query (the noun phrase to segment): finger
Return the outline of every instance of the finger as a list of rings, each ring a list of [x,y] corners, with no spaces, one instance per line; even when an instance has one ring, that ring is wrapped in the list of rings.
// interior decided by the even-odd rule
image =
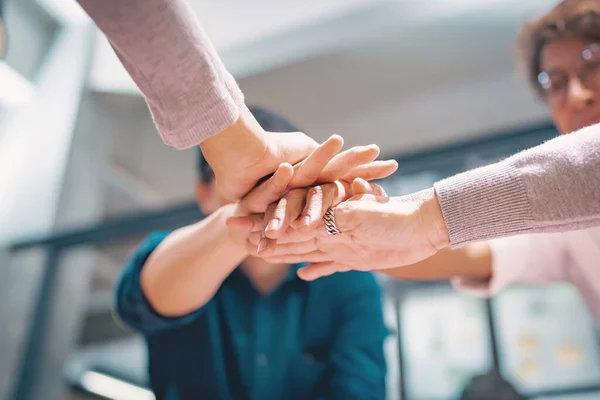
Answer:
[[[260,254],[267,248],[271,245],[271,246],[275,244],[275,240],[271,239],[268,239],[265,235],[264,230],[260,232],[261,237],[256,247],[256,254],[258,255]]]
[[[247,236],[246,244],[246,248],[251,255],[266,257],[287,254],[300,254],[309,253],[318,249],[314,238],[306,236],[293,238],[296,240],[281,243],[281,239],[269,239],[264,236],[264,231],[254,232]]]
[[[330,208],[335,198],[337,198],[340,191],[345,191],[342,184],[336,182],[332,183],[321,185],[310,188],[307,195],[304,209],[300,218],[299,229],[305,230],[308,227],[314,222],[320,220],[328,209]]]
[[[393,160],[387,160],[383,161],[379,160],[355,167],[340,179],[351,183],[356,178],[362,178],[368,181],[372,180],[381,179],[388,177],[397,171],[398,167],[397,161]]]
[[[387,196],[385,190],[379,185],[371,182],[367,182],[367,181],[361,178],[356,178],[351,185],[351,192],[355,195],[367,194],[371,195],[380,196]]]
[[[307,281],[311,281],[320,278],[331,275],[338,272],[346,272],[350,270],[350,268],[341,264],[333,262],[324,262],[322,263],[314,263],[307,266],[301,268],[297,271],[297,275],[302,279]]]
[[[288,264],[311,263],[315,263],[328,262],[332,259],[328,254],[321,251],[316,251],[311,253],[303,254],[297,254],[283,255],[271,257],[266,257],[262,255],[260,256],[267,262],[273,264]]]
[[[263,221],[263,228],[260,232],[260,237],[259,241],[257,245],[257,253],[261,253],[269,244],[269,240],[265,233],[268,222],[272,219],[279,202],[271,203],[267,208],[264,214]]]
[[[254,214],[246,216],[238,216],[230,217],[226,220],[226,224],[229,229],[236,232],[241,233],[245,233],[260,232],[264,227],[263,223],[264,219],[262,214]]]
[[[283,244],[277,243],[270,247],[264,250],[261,255],[263,258],[280,256],[287,255],[303,255],[314,252],[318,250],[317,246],[314,240],[308,240],[308,241],[292,243],[287,243]]]
[[[286,232],[292,221],[296,220],[301,215],[304,205],[307,189],[294,189],[285,194],[274,207],[269,219],[265,219],[266,224],[265,233],[266,238],[275,239],[280,237]]]
[[[316,250],[317,247],[315,239],[309,236],[299,237],[293,238],[296,240],[290,240],[283,242],[281,241],[287,238],[285,237],[275,240],[271,240],[275,243],[266,249],[264,249],[264,257],[268,256],[286,254],[299,254],[308,253]],[[262,232],[254,232],[247,236],[247,241],[249,246],[254,248],[253,253],[257,253],[257,248],[261,240],[265,240],[264,236],[262,236]]]
[[[348,198],[352,193],[353,195],[351,184],[343,181],[336,181],[332,183],[321,185],[311,188],[308,193],[302,215],[291,223],[290,227],[304,234],[309,234],[308,230],[310,227],[310,233],[315,238],[314,224],[322,219],[326,211],[330,208],[335,206]]]
[[[246,242],[246,249],[250,255],[264,258],[268,258],[289,255],[296,255],[300,261],[304,254],[309,254],[317,250],[317,246],[315,245],[313,240],[305,241],[306,242],[279,244],[276,240],[262,238],[257,242],[255,238],[252,240],[248,239]],[[266,240],[273,242],[268,245],[261,245]],[[260,244],[263,248],[259,247]]]
[[[369,194],[372,188],[371,187],[367,181],[361,178],[357,178],[352,181],[352,189],[353,193],[357,195],[362,194]]]
[[[246,241],[246,249],[250,255],[255,256],[262,256],[262,252],[270,246],[275,245],[276,241],[271,239],[266,238],[264,234],[264,229],[259,232],[255,232],[249,235]]]
[[[268,205],[276,201],[284,195],[293,176],[293,167],[288,163],[282,163],[272,177],[254,189],[240,202],[240,206],[250,213],[262,213],[267,209]]]
[[[333,158],[342,150],[344,142],[343,138],[337,135],[333,135],[324,142],[308,156],[305,160],[294,166],[294,176],[290,184],[290,187],[304,187],[312,185],[319,177],[324,169]]]
[[[340,179],[350,171],[359,166],[372,162],[379,156],[380,150],[377,145],[371,145],[367,146],[357,146],[336,155],[327,165],[320,174],[317,182],[331,182]]]
[[[314,238],[323,236],[317,232],[312,231],[305,234],[293,229],[288,229],[285,234],[276,240],[277,245],[281,244],[290,243],[298,243],[316,239]],[[248,240],[255,245],[257,245],[261,238],[261,231],[257,232],[253,232],[248,236]]]
[[[252,232],[248,237],[248,241],[252,246],[256,247],[261,239],[263,230],[261,229],[260,231],[256,232]]]

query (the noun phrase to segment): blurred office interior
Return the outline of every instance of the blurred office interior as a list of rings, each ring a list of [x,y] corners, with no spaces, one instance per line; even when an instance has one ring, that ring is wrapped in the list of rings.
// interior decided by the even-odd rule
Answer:
[[[0,69],[0,400],[118,399],[153,399],[147,387],[144,341],[113,318],[113,284],[132,249],[150,230],[174,228],[201,218],[193,199],[194,150],[177,151],[164,145],[156,132],[144,100],[103,37],[73,0],[13,0],[6,2],[7,53]],[[543,106],[533,98],[516,66],[516,36],[521,22],[554,6],[556,0],[332,0],[310,1],[284,0],[189,0],[207,32],[251,104],[264,106],[282,113],[320,142],[333,133],[343,135],[347,146],[377,143],[385,156],[399,159],[399,172],[382,183],[389,195],[407,193],[426,187],[442,177],[491,162],[557,135]],[[596,328],[577,293],[568,284],[511,288],[489,302],[456,293],[447,282],[419,283],[381,280],[386,318],[391,333],[386,343],[389,399],[456,399],[472,376],[496,369],[526,397],[541,399],[600,399],[600,355]]]

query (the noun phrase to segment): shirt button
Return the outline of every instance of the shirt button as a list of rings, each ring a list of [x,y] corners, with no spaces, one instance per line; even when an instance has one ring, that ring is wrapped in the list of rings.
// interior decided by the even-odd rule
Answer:
[[[256,356],[256,364],[259,366],[264,366],[268,365],[268,358],[265,354],[261,353]]]

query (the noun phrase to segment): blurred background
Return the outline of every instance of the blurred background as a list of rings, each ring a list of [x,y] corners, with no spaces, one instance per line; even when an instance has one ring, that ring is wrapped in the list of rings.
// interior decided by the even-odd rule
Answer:
[[[114,55],[107,42],[73,0],[13,0],[6,3],[5,24],[9,32],[6,58],[0,65],[0,357],[0,399],[28,400],[89,399],[153,399],[146,387],[144,343],[113,317],[113,284],[136,244],[151,230],[187,225],[200,217],[193,198],[194,151],[177,151],[164,145],[155,130],[143,98]],[[347,146],[377,143],[385,156],[399,159],[399,173],[382,183],[391,196],[427,187],[440,178],[505,157],[557,135],[542,104],[535,101],[516,68],[516,37],[520,23],[549,9],[556,0],[323,0],[317,1],[267,0],[190,0],[207,32],[246,95],[248,103],[279,111],[320,142],[333,133],[344,135]],[[522,393],[531,398],[600,399],[600,358],[596,328],[576,292],[569,285],[514,287],[488,302],[454,293],[447,283],[392,282],[382,279],[385,295],[385,315],[392,334],[385,345],[388,362],[388,394],[390,399],[455,399],[473,376],[495,368]]]

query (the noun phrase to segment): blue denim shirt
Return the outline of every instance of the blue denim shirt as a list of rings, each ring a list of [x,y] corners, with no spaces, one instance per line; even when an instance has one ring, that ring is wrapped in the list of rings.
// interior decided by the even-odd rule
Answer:
[[[237,269],[227,278],[211,301],[196,311],[178,318],[160,316],[145,299],[140,286],[140,273],[147,258],[167,234],[155,232],[144,242],[125,269],[117,288],[116,298],[118,314],[129,325],[143,334],[147,340],[149,353],[149,371],[151,386],[159,400],[216,399],[234,400],[301,399],[323,399],[364,400],[385,398],[385,365],[383,342],[387,332],[383,319],[379,287],[371,274],[358,272],[338,274],[311,282],[305,282],[296,277],[296,265],[278,288],[269,295],[262,295],[255,290],[243,272]]]

